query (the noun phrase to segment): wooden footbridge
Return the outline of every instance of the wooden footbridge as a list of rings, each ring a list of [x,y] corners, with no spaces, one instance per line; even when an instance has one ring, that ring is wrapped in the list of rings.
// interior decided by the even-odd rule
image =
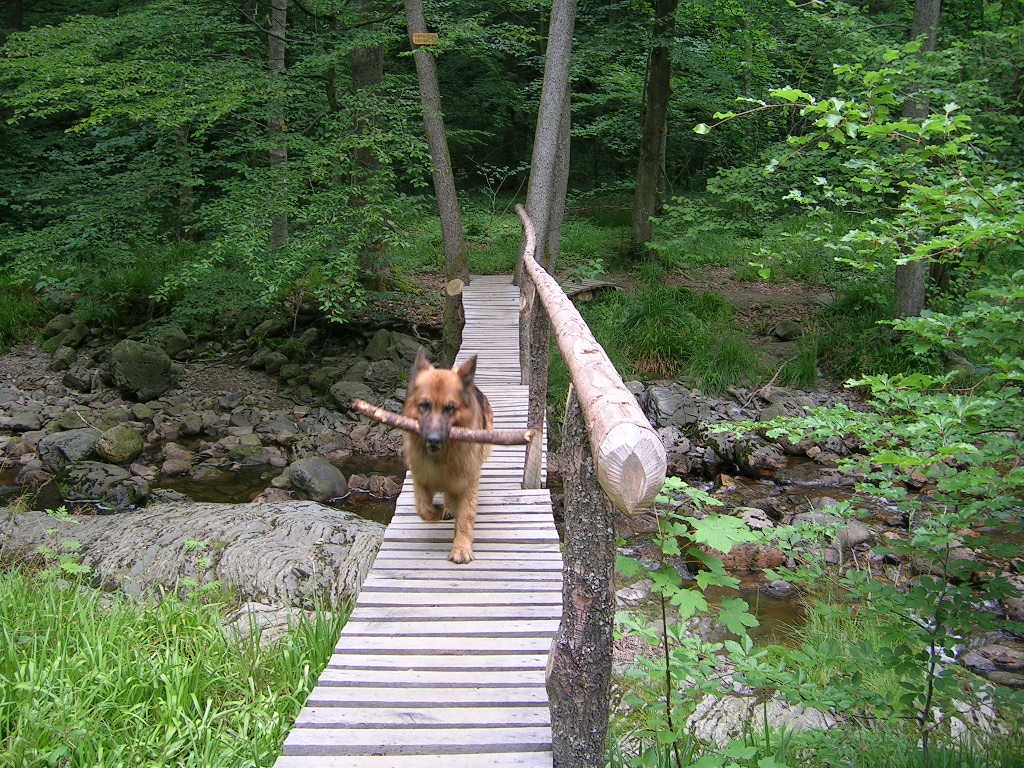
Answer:
[[[560,334],[568,333],[569,355],[577,362],[597,362],[601,370],[577,366],[595,386],[574,382],[582,407],[570,407],[567,422],[583,426],[577,441],[567,429],[569,471],[566,481],[566,552],[553,524],[549,491],[524,481],[524,466],[533,463],[542,484],[546,473],[544,439],[533,446],[495,446],[483,469],[472,564],[455,565],[446,560],[452,537],[452,522],[424,523],[415,513],[411,480],[407,479],[379,553],[334,652],[286,740],[275,768],[428,768],[599,765],[606,725],[613,597],[611,583],[613,559],[610,498],[624,508],[636,507],[651,497],[664,478],[664,450],[623,385],[597,343],[566,326],[583,320],[559,321],[558,311],[576,312],[551,279],[534,263],[530,221],[522,214],[527,233],[524,261],[530,280],[522,294],[506,275],[474,277],[462,295],[467,320],[457,362],[478,354],[477,383],[493,404],[496,428],[526,428],[530,391],[521,368],[520,321],[520,310],[537,319],[542,303],[566,354]],[[528,449],[540,460],[528,463]]]

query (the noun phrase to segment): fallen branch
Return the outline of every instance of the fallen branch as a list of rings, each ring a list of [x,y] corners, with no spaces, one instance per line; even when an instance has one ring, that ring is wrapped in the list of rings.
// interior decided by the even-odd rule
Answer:
[[[533,429],[478,430],[460,427],[451,427],[448,437],[453,440],[503,445],[529,444],[537,432]],[[414,433],[419,433],[418,422],[405,416],[370,404],[362,400],[357,399],[352,402],[353,409],[372,419],[390,426]]]

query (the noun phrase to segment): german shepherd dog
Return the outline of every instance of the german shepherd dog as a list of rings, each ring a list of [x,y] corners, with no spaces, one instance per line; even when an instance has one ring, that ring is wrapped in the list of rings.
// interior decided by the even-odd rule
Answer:
[[[449,440],[450,428],[492,429],[493,413],[487,398],[473,383],[477,363],[475,355],[453,370],[436,368],[429,361],[421,347],[412,366],[403,414],[419,423],[419,433],[404,432],[404,455],[413,477],[416,511],[424,521],[435,522],[444,518],[454,519],[454,537],[448,560],[462,565],[473,560],[472,548],[480,470],[491,450],[488,444]],[[434,493],[444,493],[444,510],[433,505]]]

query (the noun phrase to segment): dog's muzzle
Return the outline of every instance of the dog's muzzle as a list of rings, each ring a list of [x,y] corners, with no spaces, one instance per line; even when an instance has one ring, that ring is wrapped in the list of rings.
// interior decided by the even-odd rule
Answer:
[[[439,432],[429,432],[423,437],[426,450],[430,453],[436,453],[440,451],[445,440],[445,436]]]

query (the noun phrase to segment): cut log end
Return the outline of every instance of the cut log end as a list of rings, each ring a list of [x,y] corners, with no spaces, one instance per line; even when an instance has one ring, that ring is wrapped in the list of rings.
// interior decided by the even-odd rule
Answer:
[[[529,444],[537,433],[536,429],[480,430],[457,427],[452,427],[449,433],[449,439],[457,441],[474,442],[501,445],[510,445]],[[402,415],[357,399],[352,402],[353,409],[375,421],[419,435],[419,425],[417,421]]]

